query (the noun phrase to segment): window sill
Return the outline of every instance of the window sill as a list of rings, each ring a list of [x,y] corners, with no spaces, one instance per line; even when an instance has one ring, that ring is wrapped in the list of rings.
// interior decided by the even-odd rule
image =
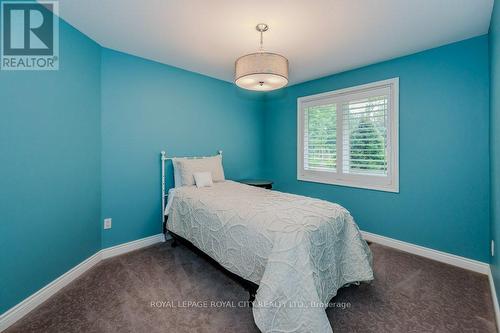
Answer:
[[[298,175],[297,180],[301,181],[318,183],[330,185],[335,185],[362,189],[366,189],[380,191],[395,193],[399,193],[399,184],[376,184],[358,183],[354,181],[350,180],[332,179],[328,179],[318,178],[307,175]]]

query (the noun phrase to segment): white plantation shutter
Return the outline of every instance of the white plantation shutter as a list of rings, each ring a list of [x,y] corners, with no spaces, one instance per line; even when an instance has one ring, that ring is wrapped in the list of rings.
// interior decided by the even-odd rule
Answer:
[[[337,136],[336,131],[336,104],[324,104],[326,105],[313,106],[305,108],[304,129],[304,169],[309,170],[336,171],[336,140]]]
[[[399,191],[398,176],[398,78],[317,95],[298,98],[298,145],[297,178],[301,180],[397,192]]]
[[[342,103],[343,135],[343,172],[346,173],[375,175],[387,175],[387,139],[388,117],[388,105],[389,93],[376,96],[355,100],[349,101]]]

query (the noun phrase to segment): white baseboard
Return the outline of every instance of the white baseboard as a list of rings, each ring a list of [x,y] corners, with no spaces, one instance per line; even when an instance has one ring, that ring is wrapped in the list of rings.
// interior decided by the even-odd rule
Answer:
[[[489,264],[459,256],[443,252],[420,246],[405,242],[382,236],[371,233],[365,231],[361,231],[362,236],[366,240],[386,246],[397,249],[444,263],[459,267],[476,272],[487,275],[490,270]]]
[[[485,263],[470,259],[435,250],[405,242],[382,236],[364,231],[360,231],[364,239],[372,242],[424,257],[440,262],[448,264],[476,272],[488,275],[492,300],[493,300],[495,316],[498,332],[500,333],[500,310],[490,265]]]
[[[0,315],[0,332],[5,330],[56,293],[102,260],[108,258],[136,250],[165,240],[163,233],[152,236],[126,243],[103,249],[91,256],[53,281],[4,313]]]
[[[497,332],[500,332],[500,309],[496,292],[496,290],[491,270],[491,266],[488,272],[488,276],[493,304],[494,304],[494,309],[497,326]]]
[[[41,304],[61,289],[98,263],[101,260],[99,251],[98,252],[65,273],[47,285],[2,314],[0,317],[0,332],[6,329]]]
[[[152,245],[159,242],[163,242],[165,239],[163,234],[159,234],[111,247],[103,249],[70,270],[38,291],[4,313],[0,315],[0,332],[6,329],[20,319],[57,292],[91,268],[102,260]],[[480,273],[488,275],[494,304],[497,323],[500,323],[500,312],[490,268],[488,264],[462,257],[431,249],[405,242],[374,234],[369,232],[361,231],[364,239],[376,243],[445,263]]]
[[[145,247],[152,245],[156,243],[165,241],[164,234],[159,234],[140,239],[126,243],[121,244],[111,247],[106,248],[100,251],[101,253],[102,259],[106,259],[129,252]]]

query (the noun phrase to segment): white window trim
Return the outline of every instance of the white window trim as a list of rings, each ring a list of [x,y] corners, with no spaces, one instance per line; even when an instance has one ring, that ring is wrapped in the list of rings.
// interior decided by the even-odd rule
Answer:
[[[399,193],[399,77],[394,78],[319,94],[301,97],[297,99],[297,180],[304,181],[376,190]],[[372,175],[368,176],[349,174],[342,174],[342,154],[338,154],[337,159],[337,172],[333,173],[304,170],[303,156],[303,124],[304,104],[315,103],[321,101],[322,103],[329,98],[333,98],[337,99],[345,94],[358,93],[364,90],[371,90],[384,87],[390,87],[391,91],[389,112],[390,124],[388,130],[390,134],[387,138],[390,149],[387,176],[380,177]],[[342,115],[340,111],[337,115],[337,132],[342,134]],[[337,140],[337,151],[341,151],[340,146],[340,140]]]

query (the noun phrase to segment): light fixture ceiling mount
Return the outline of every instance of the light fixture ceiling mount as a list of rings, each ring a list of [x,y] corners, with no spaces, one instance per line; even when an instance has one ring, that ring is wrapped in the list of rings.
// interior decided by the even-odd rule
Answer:
[[[269,26],[263,22],[256,25],[256,29],[260,34],[260,47],[258,52],[245,55],[237,59],[235,63],[235,84],[244,89],[260,91],[268,91],[282,88],[288,84],[288,60],[281,55],[274,53],[264,51],[263,46],[263,33],[269,30]]]
[[[268,30],[269,28],[269,26],[267,24],[263,23],[259,23],[258,25],[257,23],[256,30],[260,32],[261,32],[261,45],[262,47],[262,41],[263,43],[262,37],[263,37],[262,33]]]

